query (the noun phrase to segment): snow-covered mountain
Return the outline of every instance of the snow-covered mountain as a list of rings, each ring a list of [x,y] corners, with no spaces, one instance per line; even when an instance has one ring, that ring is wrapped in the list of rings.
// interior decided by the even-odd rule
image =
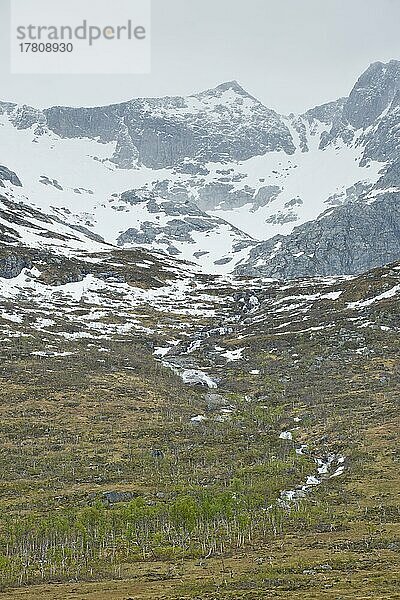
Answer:
[[[223,273],[236,269],[241,273],[291,276],[329,272],[344,268],[329,258],[314,258],[307,236],[309,225],[317,219],[320,225],[330,227],[330,220],[318,218],[326,211],[337,222],[336,215],[353,215],[358,223],[363,204],[370,206],[385,194],[397,194],[400,186],[393,179],[399,154],[400,61],[392,61],[387,64],[375,63],[361,76],[348,97],[311,109],[302,115],[283,116],[267,108],[235,82],[224,83],[213,89],[187,97],[140,99],[106,107],[86,108],[53,107],[43,111],[6,102],[0,104],[0,179],[2,203],[7,206],[19,206],[23,212],[34,209],[45,215],[41,221],[63,229],[93,251],[93,244],[112,245],[127,248],[139,246],[198,263],[205,272]],[[379,253],[378,246],[373,246],[374,261],[348,261],[350,271],[382,264],[389,257],[398,258],[398,238],[392,253]],[[45,239],[35,231],[35,245],[52,244],[55,236],[49,233]],[[21,232],[7,243],[30,243],[30,233]],[[306,265],[297,270],[297,258],[308,254]],[[9,227],[9,219],[1,213],[3,228]],[[287,269],[280,268],[277,262],[292,265]],[[352,242],[361,252],[358,238]],[[305,235],[296,233],[300,225]]]
[[[279,116],[232,82],[191,97],[141,100],[95,109],[54,108],[43,111],[3,102],[0,109],[0,280],[1,473],[0,582],[5,598],[86,598],[217,598],[234,599],[270,597],[299,599],[310,588],[315,598],[396,597],[399,538],[397,506],[400,488],[398,443],[400,250],[399,63],[372,65],[348,97],[296,115]]]

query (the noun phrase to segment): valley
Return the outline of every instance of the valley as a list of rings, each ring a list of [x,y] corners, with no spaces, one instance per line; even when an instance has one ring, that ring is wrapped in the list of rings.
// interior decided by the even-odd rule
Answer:
[[[400,598],[399,311],[400,279],[399,148],[400,62],[374,63],[359,77],[348,96],[298,114],[282,115],[262,104],[234,80],[186,97],[138,98],[104,107],[53,107],[41,109],[5,101],[0,103],[0,511],[0,598],[7,600],[227,600],[276,598],[344,600],[394,600]]]
[[[31,256],[31,265],[14,278],[3,280],[2,325],[2,505],[8,516],[2,520],[0,540],[4,598],[57,597],[120,598],[260,598],[266,595],[300,597],[305,588],[310,594],[349,598],[367,590],[377,598],[397,597],[399,492],[397,440],[399,374],[397,361],[399,268],[395,265],[355,278],[336,278],[279,283],[272,281],[194,275],[186,264],[168,263],[153,254],[121,251],[108,259],[110,272],[104,280],[105,264],[88,255],[89,261],[53,262],[51,255]],[[62,284],[63,279],[79,278],[86,271],[84,280]],[[8,589],[22,584],[30,587],[12,591]],[[88,582],[76,588],[70,580]]]

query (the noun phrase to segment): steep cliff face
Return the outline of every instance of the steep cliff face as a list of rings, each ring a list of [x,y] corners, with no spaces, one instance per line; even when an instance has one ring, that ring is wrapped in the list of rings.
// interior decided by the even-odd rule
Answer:
[[[348,275],[361,273],[375,267],[395,261],[400,255],[400,193],[386,193],[370,204],[359,200],[328,211],[316,220],[297,227],[289,237],[279,236],[255,247],[245,265],[239,265],[235,271],[239,274],[272,277],[280,279],[291,279],[306,276],[331,276],[339,274]]]
[[[377,122],[370,133],[365,137],[365,159],[380,160],[378,161],[397,160],[400,154],[400,131],[399,127],[400,119],[400,92],[398,90],[391,103],[387,108],[385,113]]]
[[[357,131],[362,131],[361,141],[364,148],[364,161],[370,159],[384,161],[393,157],[399,148],[400,133],[396,127],[399,119],[400,87],[400,61],[393,60],[386,64],[379,62],[373,63],[359,78],[343,105],[343,110],[335,115],[331,130],[323,135],[321,142],[322,149],[341,139],[350,144],[354,139]]]
[[[118,143],[113,159],[118,166],[125,168],[138,164],[156,169],[175,165],[188,158],[194,158],[204,161],[242,160],[271,151],[282,151],[292,154],[295,150],[290,133],[282,118],[246,92],[238,83],[233,81],[222,84],[213,89],[192,96],[139,99],[111,106],[87,108],[54,107],[41,111],[28,107],[21,107],[14,116],[15,125],[20,128],[28,128],[35,124],[46,127],[51,131],[64,138],[82,137]]]
[[[400,62],[393,60],[386,64],[379,62],[374,63],[361,75],[350,94],[343,108],[343,117],[356,129],[365,129],[374,123],[391,104],[398,91],[400,90]]]

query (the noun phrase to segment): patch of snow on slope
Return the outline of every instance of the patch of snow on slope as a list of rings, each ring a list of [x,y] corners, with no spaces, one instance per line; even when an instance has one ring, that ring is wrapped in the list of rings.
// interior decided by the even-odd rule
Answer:
[[[246,177],[236,184],[237,189],[247,185],[257,191],[263,186],[278,186],[282,190],[275,200],[254,211],[251,204],[229,210],[214,210],[209,213],[220,217],[259,240],[268,239],[278,234],[285,235],[290,234],[296,226],[316,218],[329,207],[325,202],[329,197],[342,192],[360,181],[367,180],[375,183],[379,177],[379,172],[382,168],[382,163],[371,162],[368,168],[359,166],[363,151],[355,146],[349,147],[342,143],[338,148],[331,146],[322,151],[314,148],[304,153],[299,150],[292,156],[277,152],[268,153],[262,156],[257,156],[237,164],[227,164],[226,168],[231,167]],[[288,203],[297,198],[303,203],[290,209],[294,215],[293,220],[282,223],[273,222],[273,215],[288,214]]]
[[[364,301],[359,301],[348,303],[347,308],[350,309],[357,309],[366,307],[376,302],[394,297],[400,292],[400,285],[397,285],[389,290],[379,295]]]
[[[245,348],[239,348],[241,349],[234,350],[232,351],[228,350],[224,353],[221,355],[226,358],[228,362],[232,362],[235,361],[240,360],[244,357],[242,355]]]

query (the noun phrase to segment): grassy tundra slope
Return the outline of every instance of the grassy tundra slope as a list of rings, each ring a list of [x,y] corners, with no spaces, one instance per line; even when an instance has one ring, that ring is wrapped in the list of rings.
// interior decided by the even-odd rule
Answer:
[[[0,250],[0,267],[9,254],[23,259],[24,269],[12,278],[0,278],[1,389],[0,570],[3,600],[62,599],[114,600],[306,598],[310,599],[399,598],[400,490],[398,429],[399,373],[398,357],[400,268],[395,264],[356,278],[280,282],[209,277],[191,271],[188,266],[141,250],[66,259],[30,249]]]

